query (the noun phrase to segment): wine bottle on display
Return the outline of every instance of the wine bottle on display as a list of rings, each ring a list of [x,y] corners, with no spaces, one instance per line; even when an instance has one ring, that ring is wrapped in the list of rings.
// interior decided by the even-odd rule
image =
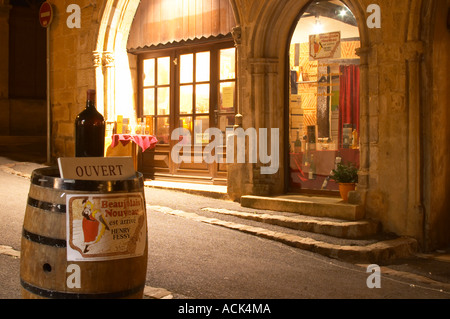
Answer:
[[[311,153],[310,164],[310,168],[308,176],[309,179],[311,180],[316,178],[316,164],[314,159],[314,155],[312,154]]]
[[[302,146],[301,141],[299,135],[299,130],[297,133],[297,137],[294,143],[294,153],[300,153],[301,151]]]
[[[77,117],[75,123],[75,157],[104,157],[105,132],[105,121],[103,115],[96,110],[95,103],[96,90],[87,90],[87,97],[86,108]]]

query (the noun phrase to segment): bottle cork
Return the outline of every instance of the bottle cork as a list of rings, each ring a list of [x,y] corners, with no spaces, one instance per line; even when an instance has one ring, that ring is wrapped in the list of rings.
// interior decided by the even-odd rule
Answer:
[[[96,91],[92,89],[88,89],[90,90],[87,90],[87,100],[90,101],[95,101]]]

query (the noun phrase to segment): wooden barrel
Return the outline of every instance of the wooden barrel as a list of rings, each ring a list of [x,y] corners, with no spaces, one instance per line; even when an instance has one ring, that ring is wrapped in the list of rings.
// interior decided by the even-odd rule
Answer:
[[[142,174],[137,173],[135,178],[117,181],[86,181],[61,179],[57,168],[45,168],[35,170],[32,175],[24,221],[21,249],[20,275],[23,299],[43,298],[50,299],[93,299],[142,298],[146,279],[147,263],[147,226],[144,187]]]

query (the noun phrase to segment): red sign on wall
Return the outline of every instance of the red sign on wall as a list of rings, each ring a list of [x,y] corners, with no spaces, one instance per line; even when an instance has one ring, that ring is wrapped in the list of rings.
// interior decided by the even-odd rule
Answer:
[[[51,24],[53,16],[53,13],[51,4],[46,1],[41,6],[39,12],[39,19],[41,26],[46,28],[47,27]]]

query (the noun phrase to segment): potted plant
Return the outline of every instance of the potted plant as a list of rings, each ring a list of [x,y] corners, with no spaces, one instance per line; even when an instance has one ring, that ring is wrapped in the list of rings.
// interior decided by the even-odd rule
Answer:
[[[355,186],[358,180],[358,170],[354,164],[349,162],[348,164],[338,163],[336,168],[332,170],[331,179],[332,179],[339,184],[339,188],[341,196],[344,201],[348,201],[348,192],[354,190],[355,190]]]

